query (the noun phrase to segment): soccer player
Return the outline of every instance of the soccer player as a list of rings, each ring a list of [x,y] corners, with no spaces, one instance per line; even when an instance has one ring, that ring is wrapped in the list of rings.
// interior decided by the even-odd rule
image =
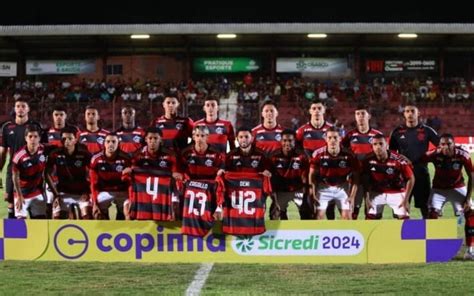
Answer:
[[[270,169],[271,165],[268,158],[263,154],[265,153],[253,145],[253,138],[252,131],[248,128],[242,127],[237,130],[237,139],[239,146],[230,152],[226,157],[226,164],[225,169],[226,171],[243,172],[250,172],[263,173],[269,177],[271,177]]]
[[[217,175],[223,175],[225,164],[225,154],[216,150],[207,143],[209,132],[209,128],[205,125],[196,125],[193,129],[193,144],[182,151],[182,163],[185,164],[184,171],[187,180],[184,185],[184,194],[182,199],[183,211],[182,233],[186,234],[203,236],[207,234],[214,224],[214,217],[217,204],[216,189],[215,179]]]
[[[54,204],[53,218],[58,219],[64,219],[68,217],[73,218],[92,219],[92,209],[90,199],[90,189],[88,168],[90,164],[91,156],[86,146],[78,143],[77,134],[77,128],[68,125],[61,130],[61,147],[58,147],[49,154],[45,174],[47,183],[53,195],[53,206]],[[79,207],[80,211],[80,217],[77,217],[74,207]]]
[[[79,142],[86,145],[88,150],[92,155],[101,151],[102,151],[104,143],[105,138],[109,131],[99,127],[98,122],[100,118],[98,109],[96,107],[90,106],[86,106],[85,113],[85,118],[86,126],[85,130],[81,130],[79,133]]]
[[[1,130],[2,134],[0,146],[0,172],[3,168],[6,161],[7,151],[9,151],[9,161],[6,173],[6,184],[5,199],[8,204],[8,218],[15,218],[14,201],[14,188],[12,180],[12,165],[13,155],[26,145],[25,138],[25,134],[26,126],[31,125],[37,126],[40,131],[41,142],[45,142],[44,136],[41,130],[40,124],[29,117],[29,112],[30,110],[28,102],[21,97],[15,101],[14,109],[15,113],[15,119],[12,121],[8,121],[3,124]]]
[[[266,100],[263,104],[261,108],[261,115],[263,123],[257,126],[252,129],[252,133],[256,147],[263,151],[267,157],[272,153],[277,150],[281,148],[281,133],[283,130],[281,126],[277,123],[278,111],[276,106],[274,102],[270,100]]]
[[[179,216],[179,199],[177,194],[175,180],[182,181],[183,177],[179,170],[179,165],[177,161],[176,155],[173,151],[163,147],[162,140],[162,131],[158,128],[154,127],[150,127],[145,130],[145,139],[146,145],[137,152],[132,159],[132,167],[125,170],[123,174],[130,177],[131,186],[129,192],[129,199],[124,206],[124,209],[127,219],[148,220],[150,219],[163,221],[174,220]],[[144,192],[144,185],[148,189]]]
[[[47,132],[48,144],[51,145],[58,147],[61,147],[62,145],[61,130],[66,127],[67,114],[66,109],[63,105],[55,105],[53,109],[52,116],[53,122],[52,120],[53,125],[49,128]]]
[[[130,157],[125,153],[119,150],[119,140],[117,134],[111,133],[105,137],[104,150],[96,154],[92,158],[89,172],[93,209],[93,214],[96,219],[109,219],[109,215],[108,210],[113,201],[116,205],[117,209],[116,220],[124,220],[124,203],[128,196],[128,184],[122,180],[122,175],[125,168],[130,167],[131,163]]]
[[[430,143],[436,146],[439,144],[439,138],[437,134],[431,127],[419,122],[419,111],[417,107],[412,104],[409,104],[404,107],[404,113],[405,123],[395,128],[390,137],[389,148],[393,151],[397,152],[407,157],[412,163],[416,182],[412,192],[415,202],[415,207],[420,209],[421,214],[425,220],[428,216],[428,201],[430,193],[430,179],[428,169],[426,163],[420,160],[427,151]]]
[[[181,162],[184,166],[184,173],[192,180],[205,179],[210,180],[214,180],[218,173],[222,174],[225,167],[225,154],[218,151],[208,144],[209,128],[204,125],[196,125],[193,129],[192,134],[193,140],[193,144],[182,151],[182,160]]]
[[[32,219],[46,219],[46,208],[43,193],[43,172],[46,166],[46,154],[44,146],[40,142],[42,131],[37,125],[28,125],[25,130],[24,134],[26,145],[14,154],[12,162],[12,177],[15,191],[14,195],[15,211],[16,218],[21,219],[26,219],[29,210]]]
[[[308,184],[307,180],[308,174],[308,160],[304,153],[299,153],[295,148],[295,132],[291,130],[287,129],[282,132],[281,149],[276,151],[272,154],[270,159],[272,164],[272,185],[273,191],[276,196],[277,203],[273,203],[270,208],[270,212],[277,214],[270,218],[279,218],[282,220],[288,220],[287,209],[289,201],[294,201],[300,211],[301,218],[303,219],[307,216],[301,212],[301,207],[304,196],[308,196],[306,188]],[[275,212],[275,207],[277,208]]]
[[[368,175],[364,187],[367,192],[366,204],[367,210],[367,219],[381,219],[383,214],[384,205],[388,205],[392,208],[394,215],[400,219],[409,219],[409,197],[415,183],[415,178],[412,170],[406,158],[392,151],[388,150],[388,145],[384,135],[380,134],[375,136],[371,139],[373,154],[368,155],[364,160],[363,165],[363,172]]]
[[[150,126],[158,128],[162,131],[161,141],[163,142],[163,146],[178,153],[188,145],[188,139],[191,137],[193,125],[193,121],[189,118],[178,116],[179,102],[175,94],[171,93],[166,95],[164,101],[163,100],[164,115],[154,120]]]
[[[61,130],[66,127],[67,114],[66,109],[63,105],[58,104],[53,107],[52,117],[53,121],[52,122],[52,126],[48,129],[47,134],[47,138],[48,142],[47,143],[52,146],[58,147],[62,147],[62,139]],[[46,185],[46,195],[47,199],[46,203],[47,211],[47,218],[50,219],[52,218],[52,204],[54,196],[49,186],[49,182]],[[56,177],[53,172],[51,176],[54,183],[58,181]],[[74,127],[77,133],[78,129]]]
[[[429,218],[436,219],[442,215],[442,210],[446,202],[451,202],[455,215],[457,216],[470,209],[472,188],[473,170],[471,159],[469,153],[461,148],[455,146],[454,137],[450,134],[442,134],[440,137],[440,142],[437,148],[426,153],[424,160],[433,163],[435,171],[429,205]],[[468,179],[467,186],[465,184],[462,171],[464,167]]]
[[[311,102],[309,109],[310,121],[298,128],[296,132],[296,136],[297,146],[303,148],[307,158],[311,159],[315,150],[319,149],[326,146],[325,134],[328,128],[333,126],[327,122],[324,117],[326,110],[323,100],[316,99]],[[311,205],[304,198],[300,214],[307,213],[304,219],[313,219],[313,210]],[[328,219],[333,220],[335,219],[335,205],[332,201],[328,206],[326,215]],[[310,194],[312,194],[312,190],[310,186]]]
[[[310,117],[310,121],[298,128],[296,132],[296,136],[297,144],[303,148],[308,158],[312,157],[314,151],[318,149],[326,146],[326,142],[324,136],[328,128],[333,126],[325,121],[324,116],[326,110],[325,106],[321,100],[317,99],[312,101],[309,110]]]
[[[119,141],[119,149],[124,152],[131,156],[140,148],[144,145],[144,129],[136,125],[135,121],[136,113],[135,109],[130,106],[126,106],[121,109],[122,126],[116,131]]]
[[[343,147],[351,150],[356,156],[359,161],[363,161],[364,158],[373,151],[372,148],[371,139],[376,135],[383,133],[370,127],[369,122],[371,116],[367,105],[360,104],[356,107],[355,114],[356,128],[348,132],[341,142]],[[365,200],[364,195],[365,191],[363,187],[364,182],[361,182],[356,195],[352,213],[352,219],[357,220],[362,203]],[[361,175],[361,180],[367,176],[365,175]]]
[[[219,113],[219,104],[217,99],[213,97],[206,97],[204,104],[203,109],[206,115],[206,117],[202,119],[195,122],[193,126],[207,126],[209,130],[209,134],[207,142],[213,148],[219,152],[223,153],[227,153],[227,147],[232,151],[235,147],[235,139],[234,130],[232,125],[230,121],[223,120],[218,117]]]
[[[360,167],[358,161],[353,153],[347,150],[342,150],[340,146],[341,138],[338,130],[334,127],[330,127],[326,132],[325,138],[327,146],[319,149],[314,152],[314,156],[311,160],[309,175],[309,182],[313,190],[313,203],[318,204],[317,219],[323,219],[329,202],[335,201],[336,205],[341,212],[341,218],[347,220],[351,219],[351,205],[353,204],[359,181],[359,173]]]

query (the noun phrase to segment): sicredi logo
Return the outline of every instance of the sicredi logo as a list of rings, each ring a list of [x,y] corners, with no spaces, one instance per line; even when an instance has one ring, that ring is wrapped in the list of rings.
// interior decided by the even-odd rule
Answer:
[[[364,248],[365,244],[363,235],[357,231],[352,230],[271,230],[261,235],[250,237],[234,237],[231,243],[233,250],[240,255],[249,256],[306,256],[310,255],[315,256],[351,256],[359,254]]]
[[[54,247],[56,251],[61,257],[71,260],[78,259],[86,255],[89,250],[94,249],[104,254],[129,253],[131,257],[140,260],[147,254],[177,253],[190,252],[226,252],[225,237],[216,237],[212,234],[203,238],[184,235],[178,232],[174,233],[165,233],[165,228],[161,225],[157,227],[155,233],[127,231],[128,232],[109,232],[89,233],[76,224],[66,224],[58,229],[54,236]]]

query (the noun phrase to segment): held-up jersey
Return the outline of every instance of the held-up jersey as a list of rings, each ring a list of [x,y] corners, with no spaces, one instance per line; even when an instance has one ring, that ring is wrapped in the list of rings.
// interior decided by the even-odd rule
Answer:
[[[183,218],[181,230],[181,233],[196,236],[205,236],[214,225],[214,221],[213,214],[216,208],[216,182],[209,180],[189,180],[184,185],[184,203]]]
[[[131,184],[129,188],[130,212],[131,219],[138,220],[172,221],[173,221],[175,216],[173,208],[173,200],[177,199],[178,192],[175,181],[172,177],[170,172],[165,171],[149,170],[134,169],[131,174],[130,178]]]
[[[222,205],[223,209],[223,231],[225,234],[238,235],[256,235],[265,232],[265,224],[264,220],[265,212],[265,204],[266,196],[272,193],[271,183],[269,178],[257,173],[239,173],[229,172],[217,178],[218,186],[217,191],[218,201],[218,205]]]

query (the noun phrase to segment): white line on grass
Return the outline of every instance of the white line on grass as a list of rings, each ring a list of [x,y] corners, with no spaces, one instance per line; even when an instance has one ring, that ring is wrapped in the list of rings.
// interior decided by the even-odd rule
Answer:
[[[202,263],[200,267],[196,272],[193,280],[190,284],[185,293],[186,296],[196,295],[200,295],[201,290],[205,283],[213,267],[213,263]]]

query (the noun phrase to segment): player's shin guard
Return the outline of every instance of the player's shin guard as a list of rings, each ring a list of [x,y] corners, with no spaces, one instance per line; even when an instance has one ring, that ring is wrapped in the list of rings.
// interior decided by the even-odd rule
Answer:
[[[470,247],[474,246],[474,210],[470,210],[465,212],[465,230],[466,244],[469,248]]]

